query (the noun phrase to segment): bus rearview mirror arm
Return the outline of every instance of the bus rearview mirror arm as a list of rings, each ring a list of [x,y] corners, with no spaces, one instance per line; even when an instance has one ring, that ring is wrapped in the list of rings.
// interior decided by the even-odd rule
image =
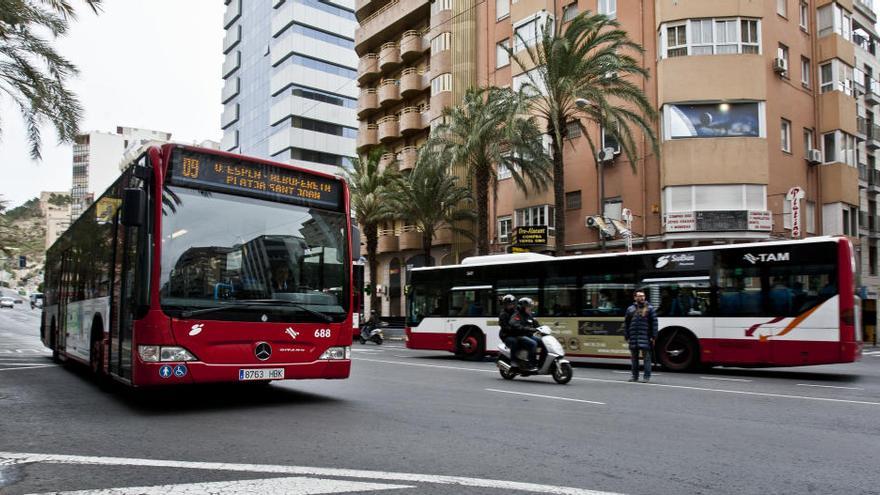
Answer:
[[[357,261],[361,258],[360,251],[360,229],[356,226],[352,226],[351,231],[351,257],[353,261]]]
[[[146,209],[146,191],[140,188],[125,188],[122,205],[122,224],[128,227],[138,227],[144,225]]]

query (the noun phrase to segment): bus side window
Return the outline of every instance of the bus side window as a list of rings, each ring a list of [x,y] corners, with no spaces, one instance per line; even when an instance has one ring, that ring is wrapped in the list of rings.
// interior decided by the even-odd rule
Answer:
[[[548,316],[576,316],[575,310],[577,302],[577,277],[560,277],[558,278],[549,278],[545,280],[543,302],[544,300],[544,314]]]
[[[497,285],[496,292],[502,296],[507,294],[511,294],[518,300],[524,297],[531,298],[533,302],[532,313],[535,317],[547,315],[546,308],[541,304],[543,302],[539,296],[539,279],[509,279],[507,280],[498,280]]]
[[[657,316],[688,317],[709,315],[710,306],[710,290],[708,282],[685,282],[679,283],[667,282],[659,284],[651,284],[648,289],[647,298],[657,310]]]
[[[718,317],[726,317],[760,316],[765,313],[762,307],[762,285],[759,268],[750,268],[718,269]]]
[[[623,316],[626,310],[633,302],[633,296],[635,289],[635,284],[588,284],[582,285],[582,293],[581,316]]]

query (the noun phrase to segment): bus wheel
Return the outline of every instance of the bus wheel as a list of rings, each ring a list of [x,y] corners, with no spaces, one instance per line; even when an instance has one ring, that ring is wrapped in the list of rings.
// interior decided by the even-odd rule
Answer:
[[[663,334],[655,348],[655,353],[661,365],[666,369],[673,371],[683,371],[696,366],[699,361],[698,348],[698,344],[696,340],[688,331],[681,329],[673,329]]]
[[[460,330],[456,338],[456,356],[463,359],[470,360],[481,360],[485,354],[484,341],[481,330],[474,328]]]

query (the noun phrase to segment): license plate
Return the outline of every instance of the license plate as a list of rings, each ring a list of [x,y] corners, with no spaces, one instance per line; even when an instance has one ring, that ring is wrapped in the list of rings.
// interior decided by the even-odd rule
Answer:
[[[262,380],[273,380],[284,379],[284,368],[264,368],[260,369],[239,369],[239,381]]]

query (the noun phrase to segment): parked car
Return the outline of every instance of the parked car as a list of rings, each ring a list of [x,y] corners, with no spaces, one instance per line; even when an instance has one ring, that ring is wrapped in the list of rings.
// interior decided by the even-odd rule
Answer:
[[[0,308],[5,308],[14,309],[14,299],[11,297],[0,297]]]
[[[43,293],[32,293],[30,296],[30,303],[31,309],[43,308]]]

